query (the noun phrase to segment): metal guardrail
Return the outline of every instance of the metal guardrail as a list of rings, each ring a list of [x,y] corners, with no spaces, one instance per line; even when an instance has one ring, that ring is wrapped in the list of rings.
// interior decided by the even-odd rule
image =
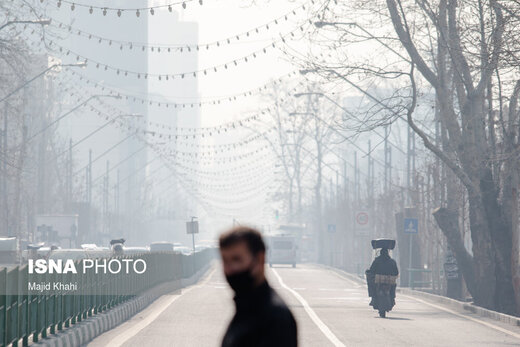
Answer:
[[[433,279],[432,279],[425,281],[415,280],[414,276],[413,275],[417,273],[421,274],[429,274],[431,278],[432,272],[432,270],[428,269],[418,269],[410,268],[406,270],[409,272],[410,280],[410,287],[411,289],[424,287],[424,285],[428,285],[430,288],[433,284]]]
[[[143,274],[126,274],[122,273],[108,276],[102,276],[89,272],[81,276],[75,276],[75,280],[79,279],[78,290],[73,294],[65,292],[35,295],[27,293],[27,265],[0,269],[0,286],[3,286],[5,295],[0,295],[0,346],[17,346],[21,343],[25,347],[31,342],[37,342],[41,338],[45,338],[48,333],[53,334],[98,313],[103,312],[161,283],[189,277],[196,273],[214,257],[214,250],[209,249],[187,256],[171,252],[146,253],[138,255],[114,257],[120,259],[142,259],[146,261],[147,269]],[[45,282],[56,280],[58,274],[42,274],[37,276],[39,281]],[[74,262],[78,267],[82,260]],[[67,275],[60,274],[61,281]],[[34,280],[33,274],[30,280]]]

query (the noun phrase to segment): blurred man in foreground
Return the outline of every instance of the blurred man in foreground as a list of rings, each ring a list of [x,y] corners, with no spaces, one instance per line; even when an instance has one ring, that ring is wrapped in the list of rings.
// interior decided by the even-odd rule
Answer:
[[[296,323],[292,314],[285,303],[269,285],[265,277],[264,268],[266,248],[260,233],[252,228],[240,226],[232,229],[222,234],[219,239],[220,251],[224,269],[224,273],[229,284],[235,293],[234,299],[236,307],[235,315],[230,323],[222,343],[222,347],[255,346],[275,347],[279,346],[290,347],[297,346],[297,330]]]

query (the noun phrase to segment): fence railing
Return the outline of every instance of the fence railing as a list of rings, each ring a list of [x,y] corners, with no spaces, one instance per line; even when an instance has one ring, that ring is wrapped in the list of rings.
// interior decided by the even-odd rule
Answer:
[[[146,263],[146,271],[141,274],[131,273],[103,274],[90,271],[80,275],[50,273],[28,275],[27,265],[0,269],[0,346],[19,345],[27,346],[30,341],[35,342],[42,338],[68,327],[89,317],[107,310],[161,283],[189,278],[211,261],[214,256],[214,250],[208,249],[187,256],[171,252],[145,253],[137,255],[116,257],[111,259],[128,260],[143,259]],[[77,284],[77,290],[55,290],[38,292],[27,290],[28,283],[52,283],[57,281]],[[74,262],[78,269],[82,266],[82,259]]]

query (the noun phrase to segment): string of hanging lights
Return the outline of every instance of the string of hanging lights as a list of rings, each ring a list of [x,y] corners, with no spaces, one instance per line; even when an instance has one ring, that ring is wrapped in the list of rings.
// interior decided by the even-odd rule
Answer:
[[[136,135],[137,139],[144,143],[150,148],[155,151],[157,155],[164,157],[163,151],[159,150],[156,145],[149,143],[144,139],[140,137],[137,132]],[[203,186],[206,188],[219,189],[221,190],[227,186],[223,184],[215,184],[212,179],[213,184],[209,184],[205,183],[201,180],[197,180],[197,185]],[[172,164],[176,167],[180,168],[184,167],[176,160],[171,161],[171,156],[169,159]],[[237,161],[239,158],[246,158],[251,155],[247,155],[245,156],[236,157]],[[235,188],[235,192],[237,192],[237,188],[236,184],[232,186]],[[261,152],[258,150],[256,151],[250,154]],[[249,178],[249,183],[251,180],[251,175]],[[241,190],[242,193],[245,190]],[[133,135],[135,133],[130,133]],[[258,166],[257,171],[258,173]]]
[[[155,78],[160,81],[165,81],[188,78],[190,77],[195,78],[212,74],[227,70],[240,64],[245,64],[266,54],[269,50],[277,48],[280,43],[284,43],[289,39],[296,39],[296,32],[292,32],[286,37],[282,36],[278,39],[265,46],[246,55],[223,63],[202,69],[184,72],[174,73],[166,73],[160,74],[129,70],[103,63],[89,58],[72,50],[68,49],[54,41],[50,39],[46,41],[49,50],[66,57],[71,55],[75,56],[75,60],[87,64],[92,64],[98,69],[110,70],[120,76],[133,76],[139,79],[144,79]],[[299,29],[303,33],[305,30],[303,24]]]
[[[183,0],[160,5],[146,7],[124,8],[119,8],[107,6],[98,6],[75,2],[76,1],[62,0],[52,1],[48,0],[47,2],[54,5],[60,9],[67,7],[72,11],[74,11],[78,8],[83,9],[87,9],[90,14],[94,14],[94,12],[101,12],[105,16],[110,13],[115,13],[119,17],[126,13],[135,13],[135,15],[138,19],[143,13],[149,12],[153,16],[157,10],[167,10],[171,13],[175,7],[180,6],[183,10],[187,9],[187,4],[198,2],[199,5],[203,6],[203,0]],[[39,0],[42,3],[46,0]],[[68,6],[61,6],[64,4]]]
[[[202,156],[220,153],[231,150],[235,150],[249,145],[255,142],[264,140],[271,133],[275,131],[276,127],[272,126],[259,133],[255,133],[251,136],[249,136],[242,140],[230,143],[211,145],[204,145],[194,144],[193,142],[175,141],[175,145],[183,145],[196,147],[202,150],[197,152]],[[160,139],[176,135],[169,132],[163,132],[160,130],[171,129],[176,129],[176,128],[160,123],[145,120],[144,118],[133,119],[134,125],[126,124],[123,118],[118,118],[113,122],[121,127],[124,127],[135,132],[139,132],[150,137]],[[107,108],[109,114],[123,114],[123,111],[99,99],[97,101],[102,107]],[[90,111],[96,113],[100,116],[105,113],[105,120],[109,120],[110,116],[106,115],[107,111],[103,111],[91,104]],[[72,96],[76,96],[79,100],[81,95],[85,95],[86,91],[82,90],[78,91],[71,91],[69,88],[65,89]],[[161,129],[156,129],[150,130],[149,126]],[[189,128],[192,129],[201,129],[199,128]],[[224,127],[218,126],[222,129]]]
[[[211,98],[210,100],[203,100],[196,102],[186,102],[162,101],[158,101],[151,98],[145,98],[133,95],[129,93],[99,83],[91,80],[84,75],[67,67],[64,69],[72,75],[77,77],[77,80],[86,84],[91,85],[96,88],[101,92],[105,92],[107,91],[124,99],[130,101],[137,103],[146,104],[150,106],[170,108],[188,108],[201,107],[207,105],[220,105],[226,102],[232,102],[237,101],[242,98],[258,96],[272,86],[279,85],[288,81],[291,77],[295,77],[299,75],[298,71],[292,71],[273,80],[259,87],[231,95],[220,97]],[[299,90],[304,84],[303,80],[298,82],[298,84],[293,91]]]
[[[205,200],[199,190],[199,186],[208,189],[223,189],[224,185],[211,185],[193,181],[192,177],[177,173],[177,169],[182,166],[175,162],[167,161],[165,166],[182,182],[184,183],[183,186],[187,193],[192,196],[198,201],[205,206],[213,209],[218,208],[215,203],[211,203],[209,196]],[[233,190],[232,189],[233,196],[240,196],[250,191],[252,189],[238,189],[238,187],[235,183]],[[156,146],[148,143],[136,134],[138,139],[145,142],[152,150],[156,151]],[[220,200],[218,203],[223,204],[238,203],[237,199],[225,202]],[[251,196],[257,196],[266,190],[263,189]],[[250,201],[251,199],[247,197],[240,197],[245,201]],[[161,152],[157,151],[157,155],[161,156]]]
[[[215,48],[225,47],[227,45],[242,42],[246,39],[270,30],[275,26],[289,21],[290,17],[297,16],[299,11],[305,10],[310,3],[314,4],[314,0],[305,3],[270,21],[243,32],[229,36],[223,39],[205,43],[193,44],[172,44],[150,43],[134,41],[112,39],[90,33],[84,30],[79,29],[70,24],[65,23],[56,19],[52,19],[51,26],[57,29],[67,30],[70,33],[96,41],[100,44],[104,43],[111,47],[117,47],[121,50],[125,49],[129,50],[146,51],[158,53],[188,53]],[[298,30],[295,27],[291,32]]]
[[[228,158],[220,156],[218,154],[227,153],[231,151],[237,152],[237,149],[251,147],[251,143],[261,141],[265,141],[267,133],[274,131],[274,127],[268,129],[261,134],[258,134],[245,140],[230,144],[206,146],[208,150],[202,151],[188,151],[170,150],[169,155],[177,158],[181,157],[181,158],[185,157],[207,159],[215,156],[221,162],[226,162],[236,161],[242,158],[248,157],[265,149],[265,146],[259,149],[256,149],[248,153],[240,153]],[[136,127],[125,123],[124,117],[111,117],[94,106],[91,106],[91,111],[95,112],[106,120],[112,119],[112,124],[117,127],[136,134],[145,135],[149,135],[150,132],[139,127]]]
[[[233,121],[226,122],[217,126],[207,127],[175,127],[165,124],[151,121],[139,120],[136,122],[141,122],[143,126],[148,125],[157,127],[159,129],[149,130],[145,130],[144,127],[138,128],[137,130],[154,137],[163,138],[170,140],[205,138],[227,133],[233,130],[241,128],[247,128],[247,124],[259,120],[261,116],[271,112],[271,107],[266,107],[266,108],[253,115]],[[122,110],[118,109],[112,105],[108,105],[102,100],[98,99],[97,102],[108,107],[112,107],[112,110],[122,113]],[[74,92],[69,91],[69,95],[77,97],[78,100],[81,100],[82,93]],[[100,110],[95,108],[92,104],[89,106],[91,111],[100,114]],[[171,131],[162,131],[161,129],[162,129]]]
[[[181,168],[185,168],[182,164],[177,161],[173,160],[173,161],[168,157],[164,155],[164,151],[158,150],[154,145],[150,145],[152,149],[156,150],[156,154],[160,156],[170,164],[174,166],[176,169]],[[212,184],[208,184],[204,183],[200,180],[197,180],[197,183],[201,183],[199,184],[206,186],[206,188],[212,187],[213,188],[218,188],[220,189],[224,186],[221,184],[214,184],[214,181],[215,180],[211,180]],[[193,181],[193,175],[185,175],[187,174],[180,172],[182,173],[184,177],[189,177],[189,179]],[[235,194],[239,192],[237,188],[238,188],[236,184],[233,185],[234,190]],[[230,181],[233,182],[236,177],[235,175],[235,177],[231,177]],[[252,182],[251,177],[250,175],[249,180],[249,182]],[[262,166],[257,166],[257,173],[259,168]],[[272,170],[272,165],[273,163],[271,162],[271,168]],[[242,163],[242,165],[246,164],[247,166],[247,163]]]

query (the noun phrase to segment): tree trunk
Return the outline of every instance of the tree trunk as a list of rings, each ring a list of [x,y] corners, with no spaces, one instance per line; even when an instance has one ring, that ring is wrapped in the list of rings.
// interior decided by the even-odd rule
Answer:
[[[466,249],[463,242],[459,228],[459,215],[456,211],[445,208],[438,208],[432,213],[439,227],[447,239],[449,245],[456,257],[458,266],[466,283],[468,289],[474,298],[476,294],[476,288],[473,258]]]
[[[483,177],[480,182],[482,197],[482,205],[484,209],[487,222],[487,226],[491,237],[494,254],[495,270],[494,274],[496,283],[495,302],[496,308],[501,312],[512,314],[516,313],[516,303],[512,277],[511,261],[512,257],[512,221],[504,215],[502,206],[498,202],[498,195],[497,190],[494,184],[491,168],[485,168],[483,173]]]

